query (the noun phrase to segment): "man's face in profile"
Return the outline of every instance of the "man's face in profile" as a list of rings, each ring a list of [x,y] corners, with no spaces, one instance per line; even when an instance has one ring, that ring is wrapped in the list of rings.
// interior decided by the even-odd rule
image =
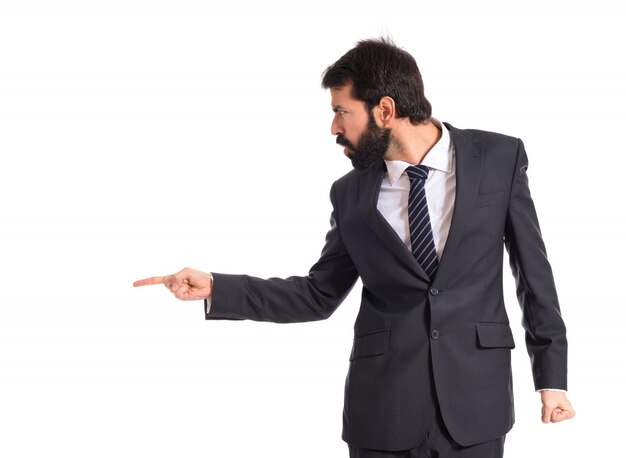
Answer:
[[[347,84],[340,88],[331,88],[331,104],[335,115],[331,127],[331,133],[337,136],[337,143],[345,147],[344,154],[351,160],[354,167],[358,169],[363,169],[383,158],[389,146],[391,135],[390,129],[381,128],[377,125],[373,116],[368,110],[364,102],[356,99],[352,96],[352,84]]]

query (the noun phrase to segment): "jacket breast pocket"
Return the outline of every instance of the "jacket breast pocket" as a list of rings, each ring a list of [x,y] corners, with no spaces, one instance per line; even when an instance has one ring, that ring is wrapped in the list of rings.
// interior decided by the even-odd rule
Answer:
[[[352,349],[349,360],[352,361],[356,359],[373,356],[381,355],[387,352],[389,345],[389,339],[390,329],[384,329],[370,332],[355,337],[353,343]]]
[[[483,348],[507,348],[511,349],[515,348],[514,339],[509,325],[505,323],[476,323],[477,338],[479,346]]]
[[[474,208],[488,207],[497,205],[501,203],[504,197],[504,191],[491,193],[483,194],[477,194],[474,204]]]

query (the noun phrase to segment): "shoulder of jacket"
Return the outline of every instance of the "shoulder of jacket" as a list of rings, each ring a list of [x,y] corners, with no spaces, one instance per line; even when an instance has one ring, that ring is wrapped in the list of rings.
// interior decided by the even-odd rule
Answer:
[[[513,145],[516,149],[520,139],[517,137],[495,132],[478,129],[460,129],[452,126],[446,123],[453,132],[467,137],[476,143],[484,144],[486,146],[498,146],[513,147]]]
[[[344,188],[349,187],[354,183],[355,185],[358,179],[357,176],[359,172],[358,170],[354,169],[345,174],[339,178],[333,183],[333,187],[341,189],[346,189]]]

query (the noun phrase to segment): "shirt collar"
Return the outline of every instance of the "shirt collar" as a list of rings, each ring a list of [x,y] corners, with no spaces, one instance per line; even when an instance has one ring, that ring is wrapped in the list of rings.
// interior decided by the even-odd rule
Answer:
[[[442,132],[441,138],[431,149],[422,160],[421,164],[446,173],[452,173],[452,148],[449,131],[441,122],[434,118],[431,118],[434,124],[438,126]],[[399,160],[395,160],[391,161],[385,160],[389,179],[392,186],[397,182],[407,167],[414,165],[405,161]]]

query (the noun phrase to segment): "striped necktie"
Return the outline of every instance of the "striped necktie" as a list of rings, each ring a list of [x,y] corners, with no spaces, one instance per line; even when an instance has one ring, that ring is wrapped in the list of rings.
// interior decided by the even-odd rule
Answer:
[[[408,211],[409,228],[413,255],[417,261],[431,279],[438,266],[438,262],[430,220],[424,186],[429,170],[428,166],[420,165],[418,166],[409,166],[406,170],[410,183]]]

